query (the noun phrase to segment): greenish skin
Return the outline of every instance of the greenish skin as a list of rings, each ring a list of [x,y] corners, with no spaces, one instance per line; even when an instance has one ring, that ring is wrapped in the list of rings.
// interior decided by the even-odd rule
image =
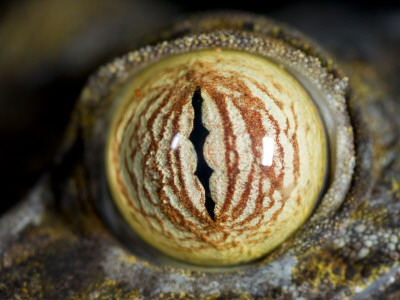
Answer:
[[[262,259],[249,265],[227,269],[209,269],[186,265],[163,257],[158,253],[137,249],[124,238],[123,228],[104,217],[97,190],[105,182],[92,180],[90,167],[101,172],[102,166],[95,166],[86,158],[93,155],[93,149],[87,145],[86,135],[95,121],[98,102],[80,101],[74,113],[54,170],[43,177],[21,203],[4,215],[0,221],[0,297],[7,299],[88,299],[184,298],[275,299],[396,299],[400,297],[400,160],[400,143],[398,138],[400,106],[384,86],[371,67],[357,62],[345,65],[345,73],[350,79],[350,87],[347,92],[348,108],[355,133],[356,167],[349,193],[338,210],[330,212],[329,217],[312,224],[308,223],[276,250]],[[235,30],[255,30],[258,19],[252,16],[242,15],[233,16],[222,15],[202,22],[195,18],[177,25],[161,36],[163,40],[192,32],[221,28],[231,28]],[[332,74],[340,74],[338,67],[332,64],[318,47],[298,33],[275,24],[266,34],[285,40],[292,45],[320,59],[330,70]]]

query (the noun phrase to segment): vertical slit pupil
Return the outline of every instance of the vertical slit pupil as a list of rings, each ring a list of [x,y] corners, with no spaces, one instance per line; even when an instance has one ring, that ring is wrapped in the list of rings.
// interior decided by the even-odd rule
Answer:
[[[204,153],[203,151],[206,137],[210,133],[204,126],[202,120],[202,106],[203,100],[201,96],[201,91],[200,87],[196,87],[196,89],[192,97],[192,103],[194,114],[193,129],[189,137],[189,139],[194,146],[198,159],[195,174],[204,188],[206,197],[205,204],[207,211],[209,215],[214,222],[215,216],[214,212],[215,204],[211,197],[209,185],[209,180],[213,171],[208,165],[204,157]]]

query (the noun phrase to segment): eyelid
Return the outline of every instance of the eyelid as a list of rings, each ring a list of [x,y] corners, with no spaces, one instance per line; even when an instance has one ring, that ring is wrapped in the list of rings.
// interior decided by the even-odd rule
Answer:
[[[87,103],[97,102],[99,106],[98,110],[103,117],[99,118],[93,128],[107,128],[109,117],[103,112],[113,111],[118,101],[111,102],[112,94],[130,78],[148,66],[171,55],[206,49],[223,49],[244,50],[267,58],[282,66],[293,75],[307,90],[313,99],[325,121],[326,129],[329,134],[329,147],[331,151],[331,168],[330,177],[327,184],[328,188],[309,223],[317,223],[339,207],[343,201],[348,190],[354,167],[354,149],[353,134],[346,108],[345,96],[348,79],[331,70],[335,70],[327,62],[309,54],[313,51],[303,44],[298,42],[296,33],[296,38],[290,38],[290,33],[282,27],[268,25],[270,32],[252,33],[246,31],[238,32],[230,29],[213,31],[206,34],[190,34],[169,42],[164,42],[151,47],[146,47],[130,53],[101,68],[85,89],[80,100]],[[90,132],[90,125],[88,129],[89,146],[98,149],[104,148],[104,132]],[[100,162],[97,162],[97,173],[103,172],[99,169]],[[104,190],[100,194],[106,194]]]

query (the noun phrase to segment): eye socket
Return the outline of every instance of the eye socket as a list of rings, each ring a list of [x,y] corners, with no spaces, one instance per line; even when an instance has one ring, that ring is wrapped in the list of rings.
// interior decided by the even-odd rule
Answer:
[[[329,73],[326,67],[322,67],[319,60],[285,42],[274,38],[253,34],[224,31],[190,36],[167,43],[133,52],[103,68],[83,93],[83,99],[88,103],[100,101],[92,131],[88,133],[89,146],[105,148],[107,180],[113,199],[127,223],[148,243],[172,257],[200,265],[230,265],[250,261],[266,254],[299,229],[309,216],[321,194],[325,192],[311,221],[317,221],[339,206],[348,190],[354,164],[353,136],[345,106],[344,94],[346,80]],[[90,157],[89,164],[96,165],[99,159]]]

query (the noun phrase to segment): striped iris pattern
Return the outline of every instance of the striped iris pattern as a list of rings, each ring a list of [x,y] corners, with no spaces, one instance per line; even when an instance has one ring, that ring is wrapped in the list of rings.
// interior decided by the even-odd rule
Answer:
[[[210,50],[177,55],[157,63],[136,75],[122,97],[121,103],[114,116],[108,140],[108,174],[114,198],[124,217],[137,233],[156,248],[176,258],[203,265],[225,265],[249,261],[263,255],[278,245],[304,223],[314,207],[322,187],[327,167],[326,140],[322,122],[312,100],[296,79],[280,67],[261,57],[237,51],[221,51]]]

